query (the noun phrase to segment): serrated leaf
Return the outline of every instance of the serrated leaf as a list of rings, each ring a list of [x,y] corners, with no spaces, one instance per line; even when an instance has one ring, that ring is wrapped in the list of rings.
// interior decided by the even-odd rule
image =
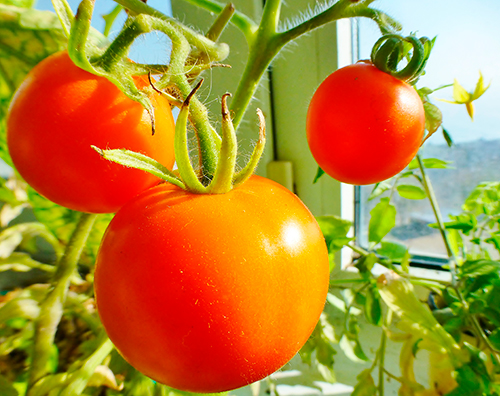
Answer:
[[[396,223],[396,207],[390,203],[390,198],[386,197],[381,199],[379,203],[370,211],[371,217],[369,223],[369,228],[368,237],[369,241],[375,245],[379,243],[392,229]]]
[[[407,199],[411,199],[416,200],[425,199],[427,196],[424,190],[420,187],[412,185],[397,185],[397,190],[400,196]]]

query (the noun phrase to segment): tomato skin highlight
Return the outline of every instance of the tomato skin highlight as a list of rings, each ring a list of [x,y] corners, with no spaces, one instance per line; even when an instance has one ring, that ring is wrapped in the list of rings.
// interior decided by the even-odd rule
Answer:
[[[372,63],[358,62],[335,71],[323,81],[313,96],[309,106],[307,117],[307,139],[312,154],[318,164],[325,172],[338,181],[358,185],[372,184],[388,179],[403,170],[411,161],[417,153],[423,138],[425,126],[425,115],[422,101],[413,87],[378,69]]]
[[[137,369],[156,381],[184,391],[211,393],[235,389],[266,377],[287,363],[305,343],[315,327],[324,306],[329,282],[329,265],[326,244],[316,221],[310,212],[294,194],[276,183],[262,177],[252,176],[247,182],[226,194],[192,194],[167,183],[153,187],[126,205],[116,214],[105,234],[97,258],[95,276],[95,294],[99,315],[110,338],[125,359]]]
[[[170,169],[174,163],[173,141],[174,135],[174,121],[168,101],[155,92],[150,98],[155,109],[156,127],[153,137],[149,114],[140,104],[126,97],[119,89],[106,79],[89,73],[73,64],[67,53],[63,51],[50,56],[34,67],[18,89],[9,107],[7,122],[7,143],[13,163],[23,178],[39,193],[57,204],[79,211],[94,213],[114,213],[129,200],[142,191],[158,183],[159,178],[142,171],[124,167],[103,159],[92,149],[91,144],[103,149],[111,148],[116,149],[124,148],[148,155]],[[138,89],[148,85],[147,77],[137,77],[135,81]]]

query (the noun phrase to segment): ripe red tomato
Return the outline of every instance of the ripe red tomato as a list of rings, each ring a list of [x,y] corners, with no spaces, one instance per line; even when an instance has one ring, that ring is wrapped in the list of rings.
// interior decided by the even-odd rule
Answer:
[[[125,96],[118,88],[106,79],[89,73],[74,65],[66,52],[59,52],[45,59],[30,72],[17,91],[10,105],[7,121],[7,143],[14,165],[23,178],[39,193],[56,203],[74,210],[95,213],[109,213],[117,211],[123,204],[145,189],[159,182],[159,178],[142,171],[124,167],[103,159],[92,149],[91,144],[101,148],[124,148],[145,154],[155,159],[167,167],[172,167],[174,162],[173,142],[174,132],[174,123],[169,102],[155,92],[151,97],[156,119],[156,133],[152,135],[150,116],[141,105]],[[147,77],[136,78],[136,84],[140,89],[148,84]]]
[[[330,176],[342,182],[359,185],[376,183],[392,177],[405,168],[417,153],[423,138],[425,123],[425,116],[422,102],[416,90],[408,84],[378,69],[371,63],[360,62],[337,70],[324,80],[315,93],[310,103],[307,116],[307,137],[310,149],[318,165]]]
[[[323,309],[329,282],[329,265],[326,244],[316,221],[309,211],[295,195],[269,179],[253,176],[247,182],[226,194],[193,194],[166,183],[149,189],[121,208],[108,227],[99,250],[95,274],[95,293],[98,312],[111,340],[127,361],[140,371],[157,381],[178,389],[193,392],[219,392],[237,388],[261,379],[276,371],[294,356],[311,334]]]

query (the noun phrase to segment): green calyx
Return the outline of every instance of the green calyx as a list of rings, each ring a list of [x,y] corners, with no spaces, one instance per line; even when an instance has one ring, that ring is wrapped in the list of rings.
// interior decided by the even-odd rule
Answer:
[[[418,79],[423,73],[432,48],[435,40],[430,40],[426,37],[418,38],[412,35],[405,37],[395,34],[388,34],[383,36],[374,44],[371,54],[371,61],[380,70],[410,84],[415,84]],[[408,63],[400,70],[398,70],[398,65],[404,58]],[[410,50],[413,50],[411,56],[410,55]]]
[[[257,110],[260,123],[259,136],[250,159],[245,167],[236,173],[237,145],[237,139],[234,127],[227,104],[227,99],[231,94],[223,95],[222,100],[221,143],[217,154],[218,159],[214,174],[208,179],[201,169],[196,169],[193,165],[189,152],[188,139],[188,125],[190,104],[203,80],[201,80],[182,103],[175,127],[174,148],[177,167],[177,171],[171,171],[147,156],[124,149],[117,149],[103,150],[94,146],[93,147],[102,157],[125,166],[146,171],[164,180],[193,193],[202,194],[225,194],[244,182],[253,174],[265,147],[265,121],[261,109]]]

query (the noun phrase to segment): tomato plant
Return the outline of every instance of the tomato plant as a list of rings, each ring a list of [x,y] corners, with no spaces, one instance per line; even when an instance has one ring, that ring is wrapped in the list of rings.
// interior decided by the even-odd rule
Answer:
[[[71,209],[93,213],[114,213],[125,203],[143,190],[156,184],[159,180],[154,176],[145,172],[105,161],[92,149],[91,145],[110,148],[126,148],[151,156],[168,168],[174,165],[173,141],[174,123],[169,102],[156,92],[151,97],[156,117],[155,134],[152,135],[151,119],[146,110],[138,103],[128,98],[113,84],[103,77],[96,76],[74,65],[67,53],[63,51],[50,56],[34,67],[17,91],[10,105],[7,121],[7,143],[14,165],[23,178],[38,192],[54,202]],[[138,88],[143,88],[149,83],[146,77],[138,77],[134,79]]]
[[[393,176],[405,168],[417,153],[423,138],[425,126],[425,116],[422,102],[416,90],[410,85],[380,70],[371,63],[365,62],[358,62],[335,71],[322,82],[311,100],[307,117],[307,138],[310,149],[319,166],[332,177],[342,182],[359,185],[377,183]]]
[[[314,329],[324,305],[329,283],[329,262],[325,242],[317,223],[311,213],[293,193],[269,179],[254,176],[240,186],[225,194],[194,194],[167,183],[152,188],[124,206],[115,216],[105,234],[97,258],[95,277],[95,290],[98,312],[111,340],[129,363],[155,380],[178,389],[199,392],[218,392],[240,387],[265,377],[281,367],[300,349]]]

